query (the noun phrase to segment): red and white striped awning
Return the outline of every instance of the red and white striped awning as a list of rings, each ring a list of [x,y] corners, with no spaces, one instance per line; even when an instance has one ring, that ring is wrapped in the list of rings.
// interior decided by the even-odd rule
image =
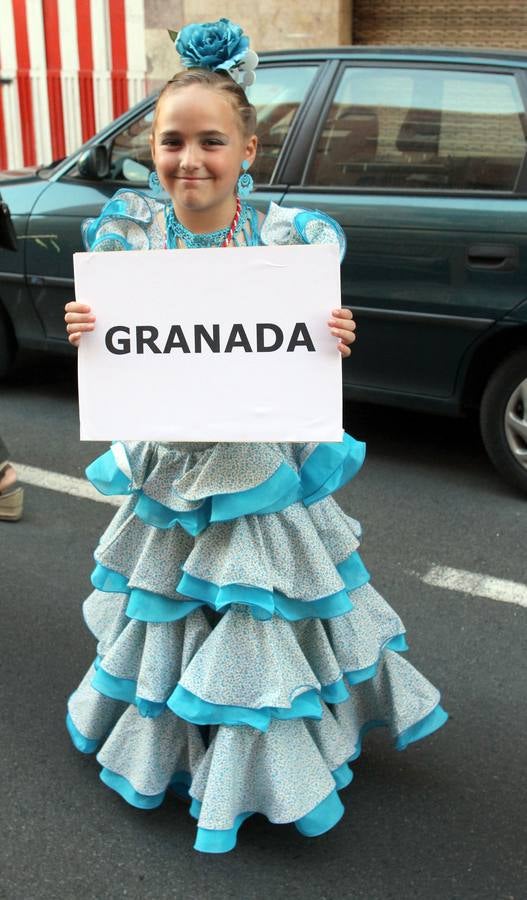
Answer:
[[[70,153],[102,127],[145,96],[144,0],[0,0],[0,169],[45,164]]]

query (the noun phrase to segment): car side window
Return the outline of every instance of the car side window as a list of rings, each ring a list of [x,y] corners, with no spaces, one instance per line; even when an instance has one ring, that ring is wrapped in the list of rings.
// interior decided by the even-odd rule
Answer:
[[[283,144],[301,103],[305,97],[318,66],[265,66],[258,69],[256,83],[247,90],[248,99],[255,106],[257,115],[257,131],[259,142],[257,157],[250,172],[256,184],[267,184],[271,181]],[[115,181],[125,181],[144,185],[153,166],[151,157],[149,139],[154,111],[136,120],[116,136],[112,144],[110,159],[110,178]]]
[[[252,176],[256,184],[265,185],[271,182],[282,147],[300,106],[306,95],[317,71],[318,65],[291,65],[258,67],[255,83],[247,89],[248,100],[256,107],[257,119],[258,151],[256,159],[251,169]]]
[[[526,148],[523,102],[513,75],[488,72],[400,68],[349,67],[344,72],[325,120],[308,173],[307,184],[316,186],[438,190],[514,191]]]
[[[147,187],[149,175],[153,168],[149,140],[153,118],[154,110],[152,109],[145,114],[131,122],[113,138],[109,151],[109,171],[104,180],[143,188]],[[67,175],[68,179],[86,180],[78,160]]]
[[[153,109],[132,122],[114,138],[110,151],[110,171],[109,178],[113,181],[121,181],[131,184],[146,186],[149,175],[153,168],[149,139],[151,131],[154,113]]]
[[[318,69],[318,65],[289,65],[273,66],[269,65],[258,68],[256,83],[247,90],[248,99],[255,106],[257,115],[258,154],[251,170],[252,177],[257,185],[265,185],[271,182],[285,139]],[[110,149],[110,169],[107,178],[112,181],[143,187],[147,185],[149,175],[153,167],[149,139],[154,114],[152,110],[130,123],[114,137]],[[68,178],[82,178],[77,166],[68,174]]]

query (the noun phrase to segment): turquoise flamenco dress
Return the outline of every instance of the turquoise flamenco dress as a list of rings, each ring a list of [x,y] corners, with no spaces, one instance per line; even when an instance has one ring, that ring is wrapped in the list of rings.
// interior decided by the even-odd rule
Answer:
[[[116,442],[86,470],[89,480],[105,495],[123,495],[124,501],[102,536],[94,555],[93,590],[83,605],[85,622],[97,641],[96,658],[68,702],[67,726],[75,747],[84,753],[96,753],[102,781],[137,808],[159,807],[169,790],[190,799],[190,814],[197,819],[196,849],[219,854],[234,848],[241,823],[256,812],[276,823],[293,823],[304,836],[320,835],[336,825],[345,810],[338,793],[353,780],[349,763],[359,756],[364,733],[377,726],[387,727],[397,750],[431,733],[447,720],[437,689],[400,654],[407,649],[403,622],[373,587],[359,553],[361,526],[341,510],[331,494],[355,476],[364,459],[365,445],[345,434],[342,443],[198,443]],[[164,247],[163,203],[134,190],[119,191],[83,229],[86,248],[97,251]],[[244,203],[236,244],[338,243],[344,252],[345,240],[339,225],[323,214],[271,206],[262,223],[254,209]],[[186,246],[204,246],[200,236],[190,237]],[[207,237],[214,246],[222,234]]]

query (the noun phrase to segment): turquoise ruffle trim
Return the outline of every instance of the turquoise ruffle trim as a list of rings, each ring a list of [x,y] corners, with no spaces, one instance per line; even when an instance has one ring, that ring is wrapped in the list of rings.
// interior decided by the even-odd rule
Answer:
[[[99,245],[103,245],[109,241],[115,241],[125,250],[134,250],[134,245],[127,240],[122,233],[109,231],[98,234],[100,228],[108,223],[109,219],[113,218],[119,221],[128,221],[135,225],[143,228],[145,235],[145,239],[150,245],[145,226],[151,222],[152,214],[142,195],[135,191],[126,191],[120,190],[104,205],[101,212],[97,218],[91,218],[83,221],[81,225],[81,232],[85,248],[93,252]],[[133,193],[138,195],[143,201],[143,209],[148,210],[148,215],[142,219],[131,214],[126,200],[118,195]]]
[[[97,589],[104,592],[115,593],[130,594],[131,592],[128,586],[128,579],[123,575],[102,565],[97,563],[95,568],[92,572],[91,577],[91,584]]]
[[[396,750],[403,750],[411,743],[421,739],[427,736],[435,731],[445,724],[448,719],[448,713],[438,704],[430,713],[421,720],[408,728],[397,737],[396,746]]]
[[[197,828],[196,838],[194,849],[204,852],[218,854],[228,852],[236,846],[237,838],[237,834],[240,827],[253,813],[249,812],[237,816],[232,828],[224,831]],[[200,812],[200,805],[198,801],[194,801],[191,806],[191,815],[198,820]]]
[[[272,719],[286,720],[295,718],[322,719],[322,710],[317,690],[308,690],[296,697],[289,708],[285,707],[264,707],[256,709],[229,705],[219,705],[203,700],[179,684],[167,700],[167,706],[178,716],[194,724],[199,725],[221,724],[231,726],[248,725],[262,732],[267,732]]]
[[[126,611],[126,616],[146,622],[172,622],[183,618],[204,604],[204,601],[173,599],[138,588],[130,588],[126,577],[117,572],[97,563],[91,575],[91,584],[97,589],[103,592],[124,594],[130,596]]]
[[[148,795],[142,794],[135,790],[129,781],[125,778],[104,767],[103,766],[99,774],[101,779],[106,785],[119,794],[132,806],[142,809],[154,809],[161,805],[164,800],[166,795],[166,790],[156,795]],[[186,772],[178,772],[172,777],[169,788],[179,795],[188,798],[189,795],[188,790],[192,780],[190,774]]]
[[[391,638],[381,646],[376,662],[369,667],[344,673],[340,679],[330,685],[321,685],[320,689],[307,689],[292,700],[290,707],[266,707],[256,708],[212,703],[200,698],[179,683],[162,703],[137,696],[137,684],[135,680],[120,678],[109,673],[103,668],[103,659],[97,655],[94,661],[95,673],[91,681],[92,687],[107,697],[135,705],[140,715],[147,718],[155,718],[162,714],[167,707],[176,715],[195,725],[205,725],[220,724],[230,726],[248,725],[263,732],[267,731],[272,719],[310,718],[320,720],[323,715],[319,697],[327,703],[339,704],[348,700],[350,696],[346,684],[353,686],[374,677],[384,650],[404,652],[408,647],[404,633]],[[406,741],[403,734],[401,740]]]
[[[127,616],[147,622],[164,622],[175,621],[184,617],[200,606],[207,605],[220,613],[233,604],[242,604],[250,607],[254,618],[261,620],[270,619],[275,614],[289,621],[296,621],[315,618],[328,619],[350,612],[354,606],[348,594],[370,581],[370,575],[357,550],[346,559],[335,566],[345,585],[343,589],[331,595],[313,600],[305,601],[287,597],[278,591],[272,591],[248,585],[232,584],[221,586],[184,572],[176,588],[177,592],[188,599],[174,599],[137,588],[130,588],[126,577],[97,563],[91,577],[92,585],[101,591],[127,594],[130,598],[126,612]]]
[[[231,520],[244,515],[276,513],[299,501],[308,506],[330,495],[354,477],[362,465],[365,454],[365,444],[345,434],[341,443],[320,443],[297,472],[286,463],[282,463],[270,477],[255,487],[234,493],[213,495],[205,498],[192,510],[179,511],[168,507],[148,496],[140,490],[136,491],[138,496],[135,512],[146,523],[162,529],[171,528],[178,524],[193,536],[199,535],[211,523]],[[109,450],[90,464],[86,470],[87,477],[100,492],[106,495],[119,495],[135,493],[130,479],[118,468],[113,452]]]
[[[155,795],[143,795],[135,790],[127,779],[103,767],[98,775],[104,783],[119,794],[131,805],[137,808],[144,809],[152,809],[161,805],[166,795],[165,791]]]
[[[301,834],[311,837],[324,834],[337,824],[345,811],[337,792],[350,784],[353,778],[353,774],[348,764],[360,757],[364,736],[373,728],[387,725],[385,721],[373,720],[362,726],[354,753],[348,760],[331,773],[335,782],[335,789],[309,812],[294,823]],[[223,830],[197,828],[195,850],[211,853],[223,853],[234,849],[241,824],[252,815],[254,811],[248,811],[237,816],[231,828]],[[142,809],[151,809],[160,805],[165,797],[166,791],[153,795],[145,795],[138,792],[127,779],[103,767],[100,774],[102,781],[132,805]],[[402,750],[410,743],[423,738],[439,728],[446,722],[448,716],[439,703],[428,715],[399,735],[396,740],[396,748]],[[183,796],[188,796],[192,778],[188,772],[175,772],[168,787]],[[68,730],[76,747],[83,742],[84,747],[92,743],[77,731],[68,715],[67,724]],[[194,798],[189,811],[194,818],[199,819],[201,802]]]
[[[374,664],[364,668],[345,672],[344,676],[348,683],[352,686],[373,678],[377,671],[380,660],[384,650],[391,650],[397,652],[404,652],[409,649],[407,643],[405,633],[400,633],[387,640],[381,647],[378,658]]]
[[[331,793],[312,810],[307,814],[299,819],[294,823],[297,829],[302,835],[310,837],[320,836],[328,831],[335,826],[342,817],[345,809],[335,788]]]
[[[307,507],[332,494],[355,476],[364,462],[366,447],[365,443],[356,440],[345,432],[342,443],[320,443],[307,459],[299,471],[302,488],[302,499]]]
[[[147,524],[163,530],[167,530],[179,525],[191,536],[196,537],[208,527],[211,517],[211,499],[207,497],[197,509],[185,511],[175,511],[150,498],[146,494],[139,492],[134,511],[139,518]]]
[[[134,588],[131,592],[129,588],[130,597],[125,614],[130,618],[145,622],[171,622],[185,617],[203,605],[202,601],[196,600],[171,599],[142,589]]]
[[[137,684],[134,680],[117,677],[105,671],[101,664],[102,660],[97,656],[94,662],[95,673],[91,681],[92,687],[100,693],[109,698],[122,701],[136,706],[140,715],[145,718],[156,718],[162,714],[166,707],[166,702],[157,702],[136,696]]]
[[[250,607],[255,618],[263,620],[270,619],[275,613],[289,621],[296,621],[313,618],[326,619],[339,616],[352,610],[353,605],[349,597],[349,592],[356,590],[370,580],[370,576],[357,550],[345,560],[336,566],[345,586],[339,592],[314,600],[305,601],[288,597],[276,590],[271,591],[249,585],[231,584],[221,586],[184,572],[177,586],[178,593],[205,603],[217,611],[221,611],[232,604],[242,604]]]
[[[332,776],[336,783],[337,790],[345,789],[352,781],[354,776],[353,772],[350,768],[347,761],[340,766],[336,770],[332,771]]]
[[[321,835],[333,828],[343,816],[345,809],[335,788],[329,795],[308,813],[293,823],[302,835],[309,837],[313,837]],[[247,812],[237,816],[232,827],[225,830],[212,830],[198,827],[194,849],[202,852],[218,854],[228,852],[236,846],[238,832],[241,825],[255,813]],[[201,803],[194,799],[189,810],[194,818],[199,819],[201,808]]]
[[[232,726],[241,725],[248,725],[263,732],[267,731],[272,719],[284,719],[301,718],[322,719],[322,710],[319,697],[327,703],[342,703],[348,700],[350,696],[345,682],[352,686],[374,677],[384,650],[402,652],[408,649],[404,633],[387,640],[380,649],[377,661],[369,667],[359,670],[347,672],[335,683],[328,685],[321,685],[320,691],[313,689],[307,690],[294,698],[290,707],[273,707],[251,708],[239,706],[215,704],[200,698],[179,683],[167,701],[167,706],[178,716],[193,724],[202,725],[219,724]]]
[[[119,496],[133,493],[133,486],[130,480],[117,465],[113,451],[110,449],[98,457],[86,468],[85,473],[88,479],[99,492],[107,496],[115,495]]]
[[[68,711],[66,718],[66,726],[74,746],[81,752],[87,754],[94,753],[98,748],[101,742],[102,741],[87,738],[76,728]]]

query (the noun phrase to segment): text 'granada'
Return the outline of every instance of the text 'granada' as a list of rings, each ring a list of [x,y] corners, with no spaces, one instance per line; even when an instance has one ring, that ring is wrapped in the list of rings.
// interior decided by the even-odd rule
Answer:
[[[206,326],[202,324],[195,324],[184,331],[181,325],[175,324],[170,326],[166,336],[161,335],[156,327],[149,325],[139,325],[131,327],[120,325],[114,326],[107,331],[105,337],[105,344],[108,352],[119,355],[132,353],[145,354],[145,349],[155,354],[169,354],[173,351],[179,350],[184,353],[201,353],[207,348],[214,353],[230,353],[235,349],[240,349],[246,352],[273,352],[285,345],[286,352],[292,352],[298,348],[304,348],[310,352],[315,352],[315,347],[305,322],[297,322],[293,327],[290,335],[285,335],[282,328],[272,323],[257,323],[249,336],[245,327],[239,322],[226,329],[217,324]]]

